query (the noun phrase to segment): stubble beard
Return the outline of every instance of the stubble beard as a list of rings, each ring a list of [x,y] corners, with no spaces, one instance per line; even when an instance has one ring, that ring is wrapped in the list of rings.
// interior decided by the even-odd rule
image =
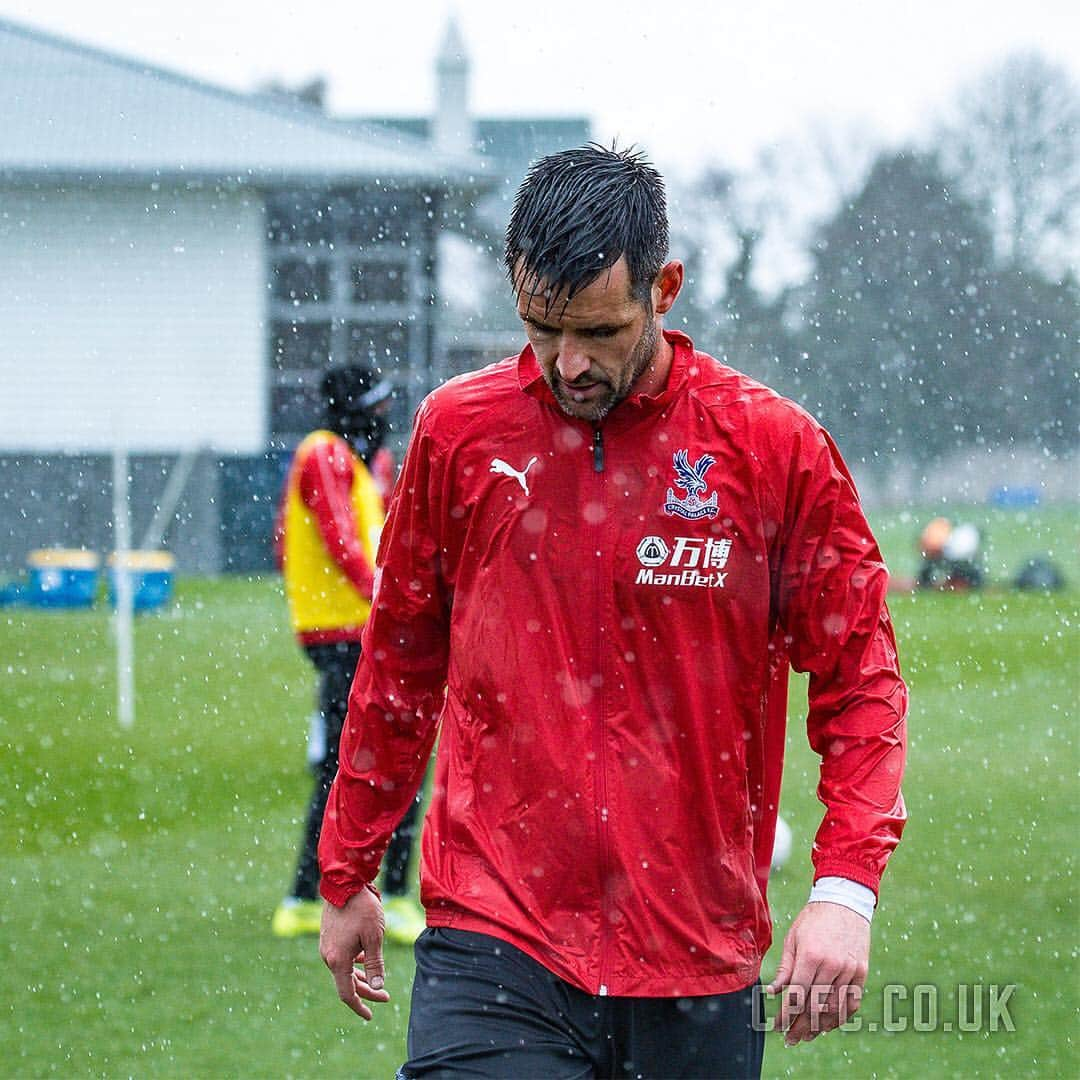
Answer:
[[[553,372],[549,385],[559,405],[568,416],[595,424],[602,422],[612,410],[629,395],[634,385],[653,360],[658,337],[650,309],[644,330],[631,355],[630,362],[625,369],[625,377],[618,380],[617,384],[605,379],[601,380],[607,387],[607,392],[593,401],[578,402],[573,399],[571,389]]]

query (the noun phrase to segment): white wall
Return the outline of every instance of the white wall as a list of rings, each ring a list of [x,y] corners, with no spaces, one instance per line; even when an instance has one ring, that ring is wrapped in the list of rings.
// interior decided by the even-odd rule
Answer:
[[[222,451],[257,452],[265,447],[267,424],[266,280],[261,199],[258,194],[207,190],[152,190],[146,187],[0,189],[0,450],[31,452],[108,450],[120,434],[133,449],[169,451],[202,446]]]

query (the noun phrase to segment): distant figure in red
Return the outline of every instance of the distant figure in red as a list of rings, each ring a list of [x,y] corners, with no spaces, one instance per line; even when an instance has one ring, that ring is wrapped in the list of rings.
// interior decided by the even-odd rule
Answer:
[[[308,435],[297,448],[288,473],[279,510],[275,540],[294,632],[319,674],[318,711],[314,714],[308,752],[314,781],[293,887],[274,912],[271,929],[279,937],[318,932],[321,915],[317,850],[328,790],[338,767],[338,747],[352,679],[361,650],[360,637],[371,610],[375,555],[384,518],[384,500],[393,484],[393,457],[383,446],[392,386],[362,366],[331,369],[324,378],[325,427]],[[393,837],[384,875],[387,936],[400,943],[411,944],[423,927],[423,916],[409,895],[407,875],[419,797],[410,802]]]

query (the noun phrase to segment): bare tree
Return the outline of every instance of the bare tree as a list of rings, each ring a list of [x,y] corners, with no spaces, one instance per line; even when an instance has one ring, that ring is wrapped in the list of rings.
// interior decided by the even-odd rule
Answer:
[[[1000,346],[988,344],[989,265],[992,259],[990,233],[976,209],[950,190],[950,180],[933,156],[910,152],[886,153],[876,161],[861,192],[841,207],[820,231],[814,255],[815,265],[803,297],[807,322],[804,338],[821,404],[818,410],[845,449],[870,464],[886,465],[892,452],[923,462],[981,437],[995,416],[989,394],[998,370]]]
[[[1080,256],[1080,90],[1066,71],[1037,54],[1016,54],[961,91],[953,116],[939,131],[939,152],[945,166],[993,220],[996,253],[1003,266],[1035,269],[1050,277],[1061,278]]]

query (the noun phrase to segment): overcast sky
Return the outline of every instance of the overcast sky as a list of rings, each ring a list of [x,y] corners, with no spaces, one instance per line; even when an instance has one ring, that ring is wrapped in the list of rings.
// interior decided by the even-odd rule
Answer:
[[[1011,51],[1034,48],[1080,77],[1080,2],[1076,0],[795,0],[544,1],[526,5],[500,0],[359,0],[297,3],[242,0],[186,0],[168,5],[121,0],[0,0],[0,16],[245,91],[271,76],[294,83],[322,74],[329,80],[331,109],[345,113],[427,114],[435,94],[433,63],[450,9],[456,11],[471,61],[471,103],[475,115],[588,115],[599,138],[638,142],[646,147],[662,170],[685,174],[705,162],[747,167],[762,146],[783,140],[815,123],[861,125],[874,140],[896,141],[921,130],[962,83]]]

